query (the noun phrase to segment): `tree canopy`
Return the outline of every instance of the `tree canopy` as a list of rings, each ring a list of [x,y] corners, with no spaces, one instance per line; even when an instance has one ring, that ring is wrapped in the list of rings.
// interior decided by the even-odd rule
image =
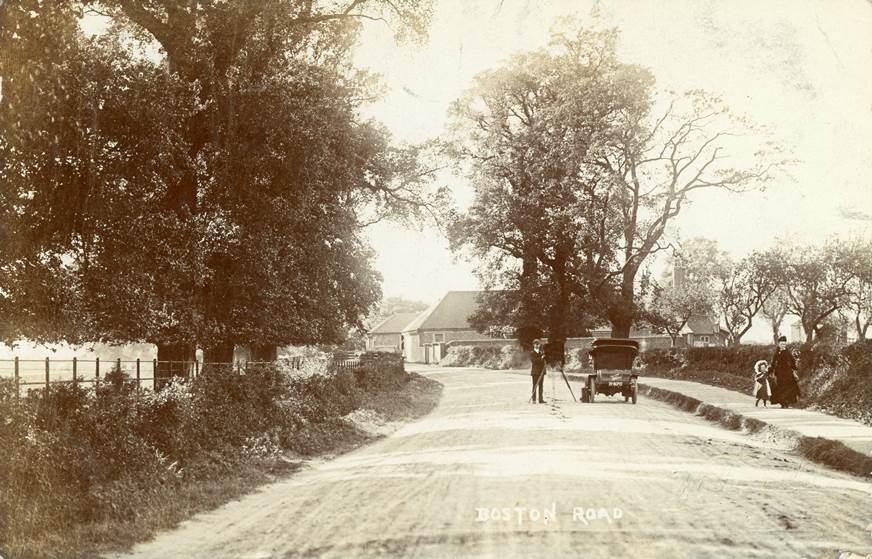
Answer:
[[[572,296],[591,314],[611,322],[613,336],[625,337],[642,311],[636,300],[646,284],[646,267],[651,256],[667,248],[666,230],[697,190],[714,189],[737,191],[763,186],[781,162],[761,134],[752,155],[733,140],[736,134],[758,131],[749,123],[733,115],[718,99],[697,90],[680,95],[657,91],[649,70],[619,61],[616,31],[590,32],[569,21],[553,33],[550,46],[514,57],[502,67],[479,75],[470,91],[454,105],[453,147],[477,194],[471,208],[458,218],[453,229],[454,247],[487,262],[482,273],[498,283],[514,275],[520,294],[531,294],[536,283],[547,277],[557,305],[521,298],[515,320],[522,325],[534,321],[528,309],[552,307],[550,332],[560,338]]]
[[[433,202],[422,191],[428,172],[419,163],[416,147],[395,146],[383,126],[360,118],[359,107],[379,93],[375,79],[351,66],[350,53],[362,18],[384,19],[404,38],[421,38],[431,13],[427,1],[354,0],[331,10],[309,1],[178,0],[50,2],[27,1],[3,6],[0,119],[0,209],[3,225],[0,247],[0,306],[8,320],[4,337],[112,341],[145,340],[164,346],[183,346],[188,356],[196,343],[224,358],[235,343],[337,342],[348,324],[359,324],[380,298],[379,276],[371,267],[371,252],[360,236],[361,226],[375,218],[418,215]],[[77,26],[85,11],[105,17],[107,31],[86,37]]]

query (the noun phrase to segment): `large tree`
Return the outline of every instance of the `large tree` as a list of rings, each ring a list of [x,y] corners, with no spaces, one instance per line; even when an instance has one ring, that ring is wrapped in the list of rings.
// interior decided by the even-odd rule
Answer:
[[[752,156],[733,136],[753,128],[733,115],[716,99],[697,91],[676,97],[658,112],[662,100],[654,91],[654,81],[648,70],[620,62],[616,53],[616,34],[585,31],[571,26],[570,31],[554,32],[550,46],[514,58],[505,66],[478,76],[472,89],[455,105],[455,144],[477,194],[474,204],[461,220],[455,236],[461,245],[474,247],[474,256],[505,261],[504,269],[519,268],[520,283],[534,282],[540,267],[547,267],[559,298],[566,302],[571,292],[611,323],[613,336],[626,337],[639,312],[636,300],[651,256],[667,247],[664,233],[695,191],[706,189],[742,190],[763,184],[776,164],[761,144]],[[522,310],[533,302],[523,301]]]
[[[526,331],[540,326],[559,350],[568,331],[570,308],[591,307],[578,279],[593,261],[609,261],[614,234],[610,205],[602,200],[610,178],[584,162],[592,146],[613,134],[612,124],[620,111],[636,112],[646,101],[639,88],[651,82],[650,74],[638,67],[620,63],[614,55],[615,33],[586,33],[570,41],[555,35],[552,47],[515,56],[506,66],[477,75],[474,85],[453,107],[453,147],[477,193],[472,207],[455,222],[451,235],[455,249],[468,248],[483,265],[479,268],[485,283],[504,290],[515,302],[509,306],[515,328]],[[599,235],[590,230],[599,226],[606,228]]]
[[[372,79],[351,67],[349,53],[362,18],[389,19],[400,32],[422,33],[430,12],[426,2],[358,0],[329,8],[306,1],[96,1],[53,3],[33,1],[3,6],[0,119],[3,129],[0,205],[4,229],[0,244],[0,302],[11,325],[3,335],[45,339],[142,340],[158,343],[160,359],[190,358],[197,343],[205,347],[208,359],[225,361],[235,344],[337,341],[347,323],[359,323],[379,298],[378,277],[370,265],[370,252],[358,235],[363,223],[390,214],[414,215],[428,204],[417,195],[427,171],[419,168],[414,149],[394,148],[384,128],[359,118],[360,102],[376,94]],[[76,27],[84,8],[105,15],[109,30],[88,39]]]

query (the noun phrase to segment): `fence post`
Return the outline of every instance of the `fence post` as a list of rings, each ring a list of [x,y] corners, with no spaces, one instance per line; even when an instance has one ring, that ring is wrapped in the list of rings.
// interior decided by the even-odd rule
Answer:
[[[50,362],[49,357],[45,357],[45,378],[46,394],[47,396],[50,386]]]
[[[19,361],[19,357],[16,356],[14,359],[14,378],[16,393],[16,398],[20,397],[20,382]]]
[[[72,363],[72,371],[73,383],[74,387],[77,387],[77,358],[73,356]]]
[[[195,357],[195,363],[194,361],[195,367],[195,372],[194,376],[195,378],[199,376],[199,362]]]
[[[141,378],[140,369],[140,358],[136,358],[136,385],[138,390],[140,387],[140,376]]]
[[[157,384],[158,364],[157,359],[153,359],[153,389],[157,391]]]
[[[94,385],[99,384],[100,374],[100,358],[96,357],[95,365],[96,377],[95,377],[97,382]]]
[[[121,359],[119,358],[116,359],[116,365],[120,376],[121,370]]]

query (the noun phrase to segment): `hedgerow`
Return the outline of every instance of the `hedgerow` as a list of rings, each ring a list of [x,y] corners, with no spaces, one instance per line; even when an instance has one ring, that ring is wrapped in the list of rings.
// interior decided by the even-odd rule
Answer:
[[[158,391],[136,390],[122,378],[89,388],[62,383],[18,398],[13,383],[0,380],[0,447],[4,452],[4,466],[0,471],[0,547],[14,556],[51,556],[51,544],[59,535],[88,523],[128,522],[133,530],[138,518],[152,508],[161,508],[166,500],[195,480],[209,480],[243,469],[246,464],[274,460],[286,451],[307,456],[330,447],[343,437],[363,436],[341,418],[358,407],[367,394],[398,389],[409,379],[398,356],[366,356],[360,370],[332,369],[325,375],[293,376],[275,366],[250,367],[243,375],[224,367],[211,367],[189,382],[172,381]],[[36,552],[27,546],[36,541],[46,545]]]
[[[842,347],[825,344],[809,346],[792,344],[788,347],[798,358],[798,376],[802,396],[799,405],[816,408],[841,417],[852,419],[872,425],[872,340],[864,340]],[[701,382],[748,393],[752,390],[752,368],[757,359],[771,360],[775,346],[746,345],[735,347],[707,348],[692,348],[646,351],[641,354],[645,375]]]
[[[440,362],[440,366],[470,366],[497,369],[510,369],[521,368],[530,366],[528,355],[518,346],[514,344],[507,344],[503,346],[450,346],[448,352]]]

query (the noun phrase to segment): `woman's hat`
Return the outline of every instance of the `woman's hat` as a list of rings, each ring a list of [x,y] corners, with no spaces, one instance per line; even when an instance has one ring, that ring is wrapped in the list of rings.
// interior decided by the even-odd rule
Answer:
[[[762,372],[762,368],[763,366],[767,366],[768,368],[768,361],[764,360],[759,360],[755,363],[754,367],[754,371],[758,373]]]
[[[786,342],[788,341],[786,337],[786,336],[781,335],[778,339],[778,342]]]

